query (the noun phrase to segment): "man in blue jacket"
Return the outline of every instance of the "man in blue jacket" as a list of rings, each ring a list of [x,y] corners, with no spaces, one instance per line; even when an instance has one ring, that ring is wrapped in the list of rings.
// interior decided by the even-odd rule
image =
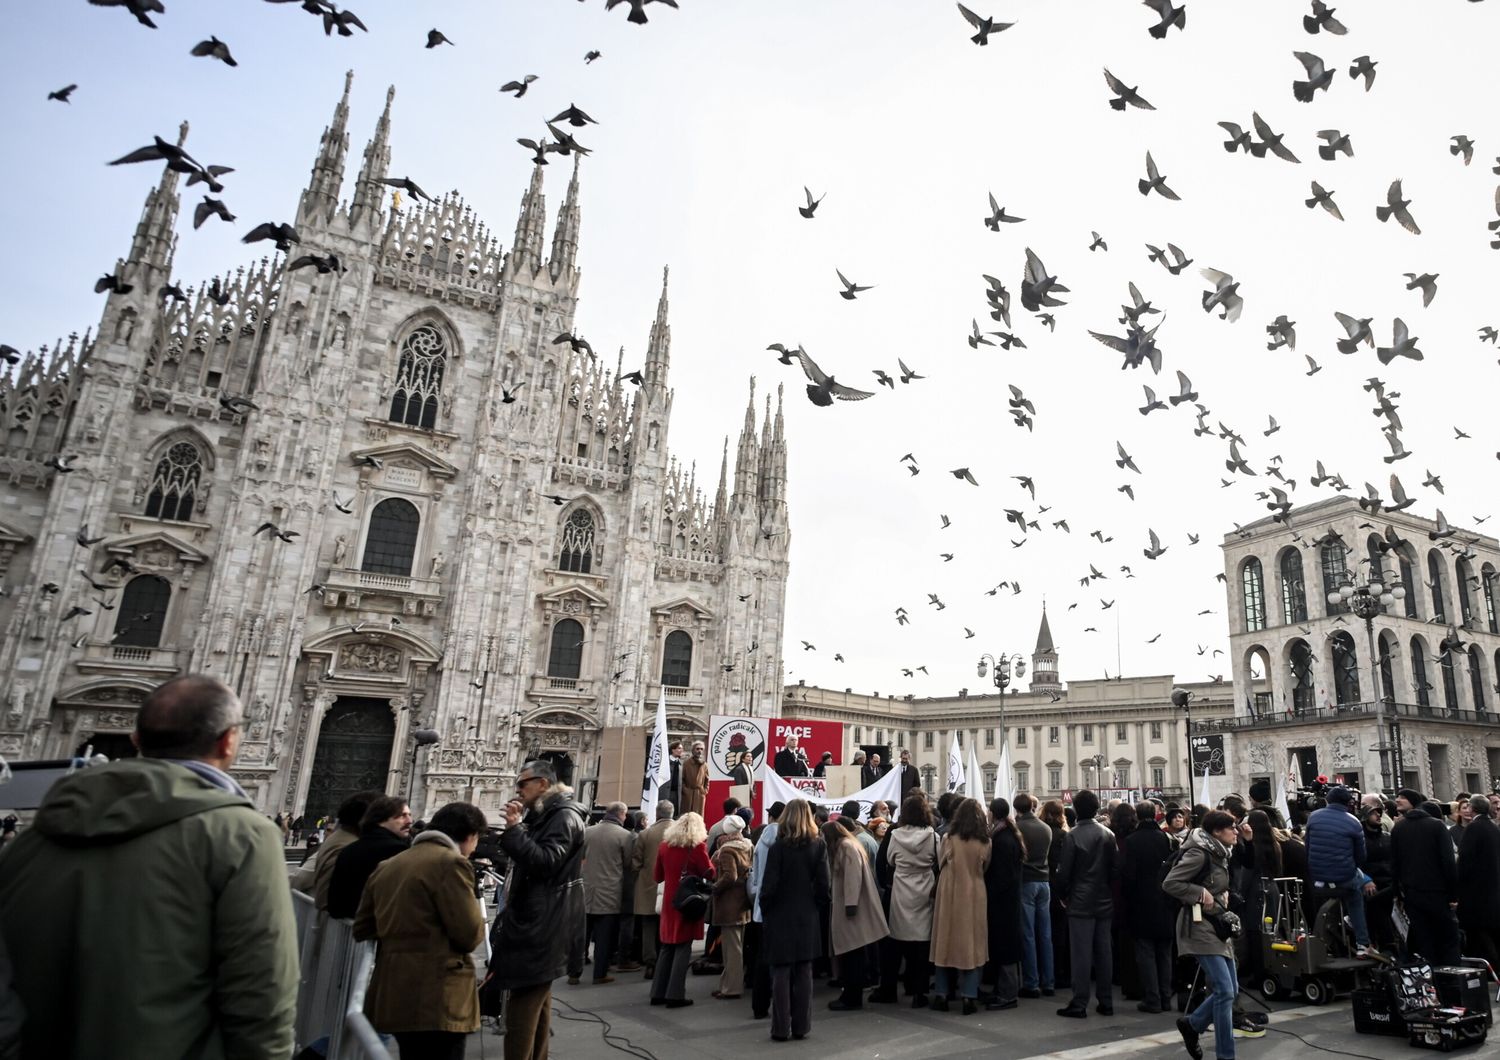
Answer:
[[[1335,897],[1341,899],[1354,929],[1357,946],[1356,957],[1373,956],[1365,913],[1365,895],[1375,893],[1375,884],[1360,870],[1367,857],[1363,828],[1354,815],[1352,793],[1344,786],[1334,786],[1326,793],[1327,805],[1310,815],[1305,826],[1305,838],[1308,860],[1308,871],[1317,901]]]

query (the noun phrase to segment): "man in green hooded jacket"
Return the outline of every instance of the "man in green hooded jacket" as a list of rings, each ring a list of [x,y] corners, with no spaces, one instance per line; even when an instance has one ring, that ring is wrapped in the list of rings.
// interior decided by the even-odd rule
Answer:
[[[214,678],[185,675],[160,686],[142,703],[133,739],[142,756],[77,771],[52,786],[34,822],[0,857],[0,933],[14,965],[14,988],[25,1011],[22,1060],[157,1060],[190,1056],[204,1060],[285,1060],[292,1055],[298,968],[296,937],[280,833],[227,773],[238,749],[242,714],[236,694]]]

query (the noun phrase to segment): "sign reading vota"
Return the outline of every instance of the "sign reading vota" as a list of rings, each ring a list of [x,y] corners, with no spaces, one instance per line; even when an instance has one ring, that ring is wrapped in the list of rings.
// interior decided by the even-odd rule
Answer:
[[[752,777],[758,776],[761,765],[765,761],[768,745],[768,728],[771,719],[716,715],[711,717],[707,747],[711,781],[733,781],[733,769],[748,753],[750,769],[748,775]]]
[[[1202,777],[1206,771],[1208,776],[1223,776],[1227,774],[1227,765],[1225,753],[1225,739],[1223,734],[1203,734],[1194,736],[1190,740],[1192,774],[1197,777]]]

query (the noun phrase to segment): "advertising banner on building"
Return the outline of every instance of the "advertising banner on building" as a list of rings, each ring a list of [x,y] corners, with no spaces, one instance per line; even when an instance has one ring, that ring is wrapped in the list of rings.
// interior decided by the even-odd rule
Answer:
[[[1206,773],[1210,776],[1225,776],[1227,772],[1227,765],[1224,734],[1218,733],[1197,735],[1191,738],[1191,771],[1194,776],[1200,778]]]

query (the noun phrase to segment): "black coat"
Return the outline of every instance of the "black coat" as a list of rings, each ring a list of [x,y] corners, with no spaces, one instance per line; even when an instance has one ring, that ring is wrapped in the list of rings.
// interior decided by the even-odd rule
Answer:
[[[762,943],[768,964],[774,965],[816,960],[824,953],[822,920],[827,916],[831,895],[830,870],[825,843],[819,837],[802,844],[791,844],[778,838],[770,847],[759,893],[760,907],[763,919]]]
[[[1446,827],[1440,820],[1419,807],[1410,811],[1393,828],[1390,840],[1392,871],[1399,892],[1405,900],[1428,906],[1455,901],[1458,896],[1458,875],[1455,851]]]
[[[336,918],[351,919],[356,915],[366,882],[379,864],[409,848],[409,841],[380,825],[371,825],[361,831],[360,836],[339,852],[330,878],[327,909],[330,916]]]
[[[900,782],[900,790],[899,799],[903,802],[912,788],[922,788],[920,774],[915,766],[908,763],[899,766],[901,771]]]
[[[1143,822],[1124,841],[1124,857],[1121,871],[1122,895],[1126,908],[1124,912],[1133,936],[1139,939],[1171,941],[1175,934],[1176,910],[1165,897],[1160,884],[1161,868],[1173,849],[1171,840],[1155,822]]]
[[[806,777],[810,775],[809,768],[805,760],[788,749],[784,748],[776,753],[773,767],[776,774],[783,777]]]
[[[565,973],[569,943],[584,927],[584,898],[581,871],[584,854],[585,811],[561,791],[546,800],[541,811],[531,811],[521,825],[508,828],[501,837],[501,846],[511,860],[506,902],[490,967],[501,988],[514,989],[549,983]]]
[[[1013,823],[1011,827],[995,831],[992,835],[991,857],[985,872],[989,961],[1000,965],[1015,964],[1022,960],[1022,952],[1020,928],[1021,916],[1020,892],[1024,857],[1020,841]]]
[[[1118,874],[1117,839],[1111,831],[1096,821],[1085,821],[1066,834],[1054,883],[1061,894],[1070,917],[1110,918],[1112,914],[1112,885]]]
[[[1500,928],[1500,829],[1490,817],[1477,815],[1462,831],[1459,846],[1458,914],[1462,925],[1494,931]]]
[[[1392,883],[1391,844],[1389,835],[1377,825],[1364,824],[1364,831],[1366,850],[1366,861],[1363,868],[1381,891],[1389,890]]]

